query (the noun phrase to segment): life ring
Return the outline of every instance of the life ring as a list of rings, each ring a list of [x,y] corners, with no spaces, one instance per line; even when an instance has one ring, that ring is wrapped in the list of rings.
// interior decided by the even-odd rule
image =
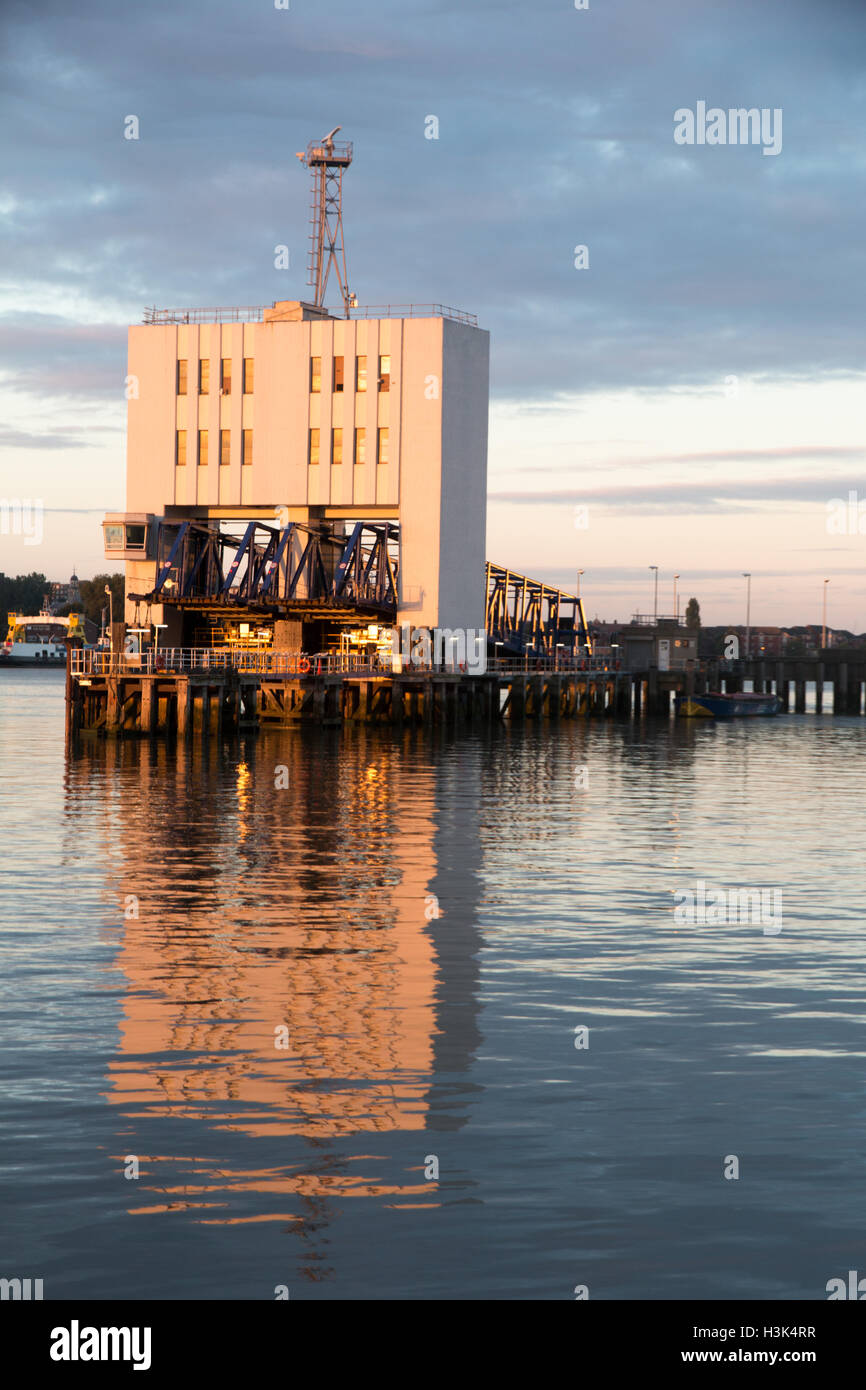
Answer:
[[[302,656],[299,661],[299,673],[305,674],[309,672],[311,668],[311,664],[308,658]]]

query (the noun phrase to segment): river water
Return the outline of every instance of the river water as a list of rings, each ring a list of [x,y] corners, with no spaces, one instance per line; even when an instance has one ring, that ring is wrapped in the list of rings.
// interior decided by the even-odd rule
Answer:
[[[862,773],[866,719],[802,716],[726,724],[587,722],[463,734],[359,728],[272,732],[177,749],[147,742],[87,743],[71,758],[63,748],[63,679],[53,672],[0,674],[2,1029],[0,1276],[44,1278],[45,1298],[346,1298],[573,1299],[581,1287],[593,1298],[824,1299],[827,1280],[866,1267]],[[677,920],[674,905],[713,890],[778,889],[779,920]]]

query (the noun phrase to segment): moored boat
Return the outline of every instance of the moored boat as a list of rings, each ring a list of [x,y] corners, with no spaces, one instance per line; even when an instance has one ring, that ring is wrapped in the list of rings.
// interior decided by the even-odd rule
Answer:
[[[7,637],[0,651],[0,666],[25,666],[65,668],[67,643],[71,638],[84,643],[85,637],[84,621],[81,614],[71,614],[67,617],[59,617],[47,612],[32,616],[10,613]]]
[[[678,695],[675,702],[677,715],[684,717],[723,718],[757,716],[775,716],[782,710],[782,701],[777,695],[746,692],[733,693],[709,692],[704,694]]]

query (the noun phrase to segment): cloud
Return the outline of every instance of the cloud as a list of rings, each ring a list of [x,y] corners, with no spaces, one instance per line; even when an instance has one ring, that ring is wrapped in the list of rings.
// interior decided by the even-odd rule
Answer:
[[[4,11],[7,80],[0,104],[5,128],[17,131],[5,158],[0,247],[9,279],[111,308],[107,318],[137,323],[144,305],[255,304],[306,294],[308,179],[293,152],[339,121],[356,152],[344,186],[349,279],[364,303],[441,301],[476,311],[492,335],[492,388],[498,397],[546,400],[560,392],[700,385],[732,373],[819,377],[859,365],[862,343],[864,152],[861,77],[866,29],[857,10],[836,0],[818,6],[799,0],[729,0],[724,6],[695,7],[691,0],[629,0],[579,13],[558,0],[464,5],[380,0],[372,10],[339,0],[329,5],[327,29],[317,8],[251,8],[227,0],[116,7],[112,0],[48,1],[35,7],[7,0]],[[784,152],[771,161],[751,147],[691,148],[673,144],[673,111],[699,99],[784,108]],[[61,337],[45,342],[44,379],[22,367],[16,381],[29,390],[103,396],[123,373],[125,351],[121,334],[101,344],[85,341],[74,371]],[[276,272],[273,247],[289,244],[294,268]],[[590,269],[574,270],[574,245],[589,245]],[[140,117],[140,140],[122,138],[127,114]],[[439,140],[423,138],[427,114],[440,118]],[[802,52],[810,53],[810,83],[803,83]]]
[[[16,311],[0,319],[0,377],[4,386],[50,400],[72,397],[87,399],[111,398],[123,404],[127,326],[102,323],[75,323],[60,315],[36,313],[24,315]]]
[[[490,502],[526,506],[602,505],[618,508],[637,514],[654,512],[707,514],[713,512],[728,514],[735,511],[758,510],[761,503],[771,503],[775,506],[813,502],[824,505],[834,498],[846,498],[849,491],[863,487],[863,477],[845,475],[832,477],[772,478],[718,482],[684,483],[674,481],[649,485],[600,488],[575,488],[555,490],[490,491],[487,496]]]
[[[17,429],[0,427],[0,447],[46,449],[64,449],[84,447],[85,441],[66,434],[52,432],[39,434]]]

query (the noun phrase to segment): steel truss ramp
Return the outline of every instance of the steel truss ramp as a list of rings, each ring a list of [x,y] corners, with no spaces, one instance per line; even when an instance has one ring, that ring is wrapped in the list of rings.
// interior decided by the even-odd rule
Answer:
[[[399,535],[398,528],[390,525],[376,526],[366,523],[356,523],[338,564],[335,580],[335,595],[345,598],[374,597],[376,602],[396,606],[397,600],[397,567],[389,549],[389,541],[396,540]]]
[[[393,524],[355,523],[349,538],[292,521],[282,530],[258,521],[249,521],[241,535],[232,535],[205,521],[163,519],[159,524],[156,583],[150,593],[129,595],[134,600],[215,611],[226,608],[245,609],[277,616],[281,613],[332,615],[346,621],[357,615],[396,619],[399,564],[399,527]]]
[[[582,651],[591,652],[591,643],[581,599],[574,595],[489,562],[486,567],[486,622],[488,641],[500,645],[510,653],[554,657],[557,647],[563,647],[572,652]]]

